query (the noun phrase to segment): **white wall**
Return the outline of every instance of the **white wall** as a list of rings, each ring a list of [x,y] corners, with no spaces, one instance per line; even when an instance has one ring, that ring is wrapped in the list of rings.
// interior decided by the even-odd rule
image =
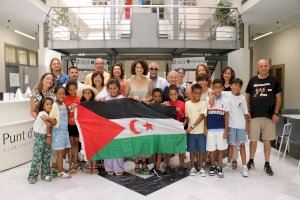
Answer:
[[[37,38],[36,40],[29,39],[16,33],[11,30],[7,29],[4,27],[0,26],[0,92],[4,92],[6,87],[5,82],[5,54],[4,45],[5,43],[8,44],[36,51],[38,50],[38,42]]]
[[[244,92],[246,88],[248,82],[251,75],[250,74],[250,59],[249,40],[249,31],[249,27],[246,23],[244,26],[244,48],[239,48],[241,49],[232,52],[228,54],[228,66],[232,67],[233,68],[235,72],[236,78],[240,78],[244,82],[242,90]]]
[[[256,65],[257,61],[262,58],[271,59],[271,65],[285,64],[285,74],[284,81],[285,79],[284,98],[284,108],[300,108],[300,91],[299,93],[300,75],[300,24],[298,24],[298,27],[290,29],[268,37],[258,40],[253,42],[253,65]],[[256,74],[256,68],[257,67],[253,66],[253,75]]]

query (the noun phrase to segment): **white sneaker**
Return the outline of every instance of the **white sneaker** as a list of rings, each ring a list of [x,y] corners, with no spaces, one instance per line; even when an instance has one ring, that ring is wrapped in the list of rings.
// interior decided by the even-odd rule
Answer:
[[[249,175],[249,173],[247,167],[242,167],[241,169],[241,173],[243,177],[248,177]]]
[[[197,172],[198,171],[194,168],[196,167],[192,167],[189,173],[190,176],[195,176]]]
[[[199,172],[201,177],[205,177],[206,175],[206,173],[204,169],[202,167]]]
[[[224,173],[226,171],[232,171],[232,169],[233,169],[231,164],[230,163],[226,163],[223,168]]]

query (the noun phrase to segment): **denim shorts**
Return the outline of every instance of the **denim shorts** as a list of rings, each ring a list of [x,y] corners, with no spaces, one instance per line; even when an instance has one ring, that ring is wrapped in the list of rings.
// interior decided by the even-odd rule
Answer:
[[[64,150],[66,148],[70,148],[71,146],[70,142],[69,135],[68,131],[54,131],[52,134],[52,149],[55,150]]]
[[[229,126],[229,133],[228,140],[228,144],[235,145],[240,145],[246,142],[247,140],[246,132],[245,129],[241,129],[231,128]]]
[[[188,152],[192,152],[205,153],[206,151],[206,135],[202,134],[188,134],[187,137],[187,150]]]

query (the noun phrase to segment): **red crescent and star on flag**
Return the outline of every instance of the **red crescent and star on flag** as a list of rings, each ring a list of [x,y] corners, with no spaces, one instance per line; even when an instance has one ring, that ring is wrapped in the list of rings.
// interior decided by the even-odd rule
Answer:
[[[138,134],[142,133],[144,131],[142,130],[137,130],[135,126],[136,123],[141,121],[138,121],[140,120],[134,119],[130,121],[129,125],[131,132],[137,135]],[[143,125],[146,129],[145,131],[153,130],[153,125],[151,123],[147,122],[146,121]]]

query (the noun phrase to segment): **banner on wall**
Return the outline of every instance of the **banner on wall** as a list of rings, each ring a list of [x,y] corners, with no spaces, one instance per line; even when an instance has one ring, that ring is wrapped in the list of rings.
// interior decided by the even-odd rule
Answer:
[[[95,66],[96,59],[86,58],[76,58],[76,65],[78,69],[83,70],[94,70],[94,66]],[[107,71],[109,66],[108,64],[108,60],[104,59],[103,58],[104,64],[104,70],[106,70]]]
[[[32,128],[33,120],[28,121],[15,124],[0,126],[0,156],[1,160],[0,165],[0,171],[3,171],[25,163],[31,161],[33,154],[34,137],[34,133]]]
[[[172,69],[174,70],[179,68],[190,69],[196,69],[197,66],[201,64],[205,64],[205,57],[188,57],[184,58],[174,58],[173,60]]]

